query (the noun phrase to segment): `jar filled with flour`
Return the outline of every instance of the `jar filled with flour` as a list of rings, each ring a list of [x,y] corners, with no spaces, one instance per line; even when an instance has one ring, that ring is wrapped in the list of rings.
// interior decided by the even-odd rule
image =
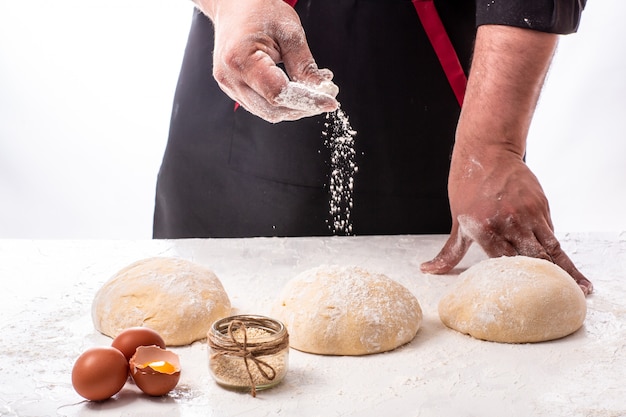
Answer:
[[[209,348],[209,369],[212,376],[219,385],[229,389],[249,391],[255,397],[256,391],[270,388],[278,384],[284,377],[288,369],[289,347],[289,336],[286,328],[281,322],[268,317],[253,315],[239,315],[223,318],[213,323],[207,335],[207,340]]]

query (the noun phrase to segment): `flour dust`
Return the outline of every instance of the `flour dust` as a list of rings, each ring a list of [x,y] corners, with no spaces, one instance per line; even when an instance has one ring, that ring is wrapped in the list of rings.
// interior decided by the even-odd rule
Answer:
[[[325,139],[325,144],[329,149],[331,153],[330,163],[331,169],[329,189],[330,193],[330,213],[332,220],[328,223],[333,234],[351,235],[353,230],[351,211],[353,207],[353,198],[354,178],[358,170],[355,160],[354,140],[357,132],[350,125],[348,117],[339,107],[336,111],[327,114],[322,134]]]

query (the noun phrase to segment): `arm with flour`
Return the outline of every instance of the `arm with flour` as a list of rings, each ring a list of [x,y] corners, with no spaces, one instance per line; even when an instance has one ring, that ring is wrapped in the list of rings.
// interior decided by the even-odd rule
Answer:
[[[213,74],[221,89],[250,112],[273,123],[285,120],[294,120],[335,110],[339,105],[335,98],[339,90],[332,81],[333,74],[330,70],[318,68],[309,48],[297,13],[284,0],[251,0],[243,2],[238,0],[193,0],[198,8],[213,21],[215,32],[214,61]],[[278,62],[283,63],[287,73],[277,66]]]
[[[554,235],[547,199],[537,179],[524,162],[527,135],[538,98],[556,46],[558,35],[510,26],[484,25],[478,28],[474,56],[464,103],[459,121],[451,164],[448,186],[453,223],[450,237],[436,258],[422,265],[422,270],[431,273],[444,273],[450,270],[462,259],[472,242],[477,242],[490,257],[524,255],[551,260],[569,273],[577,282],[585,294],[591,293],[593,287],[563,251]]]

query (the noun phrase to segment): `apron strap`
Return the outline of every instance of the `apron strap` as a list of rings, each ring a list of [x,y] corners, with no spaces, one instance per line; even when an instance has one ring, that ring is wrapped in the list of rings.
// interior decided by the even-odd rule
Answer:
[[[460,106],[462,106],[467,83],[467,79],[458,57],[436,10],[433,0],[411,0],[414,6],[424,29],[437,56],[452,89]]]

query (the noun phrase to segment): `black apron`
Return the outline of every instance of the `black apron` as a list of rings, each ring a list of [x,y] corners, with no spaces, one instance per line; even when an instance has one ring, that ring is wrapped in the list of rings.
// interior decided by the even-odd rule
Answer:
[[[352,222],[354,235],[449,233],[451,225],[447,186],[450,159],[460,107],[410,0],[300,0],[296,6],[317,64],[334,72],[334,81],[340,88],[338,99],[357,134],[355,138],[356,163],[359,169],[354,179]],[[173,106],[169,138],[158,178],[153,233],[155,238],[283,236],[311,236],[332,234],[329,204],[330,151],[323,142],[324,115],[275,124],[268,123],[240,108],[235,111],[234,102],[220,90],[212,76],[213,27],[209,19],[195,10]],[[462,65],[467,73],[475,34],[475,2],[449,0],[435,3],[439,14]]]

